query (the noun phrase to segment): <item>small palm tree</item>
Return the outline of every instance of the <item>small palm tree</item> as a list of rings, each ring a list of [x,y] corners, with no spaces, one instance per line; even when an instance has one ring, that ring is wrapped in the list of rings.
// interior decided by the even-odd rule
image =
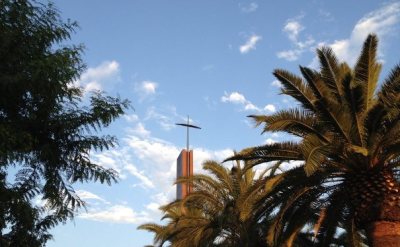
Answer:
[[[400,190],[399,181],[400,139],[400,66],[396,66],[382,84],[379,90],[376,89],[381,68],[381,64],[377,62],[376,53],[378,40],[375,35],[369,35],[365,41],[359,58],[353,69],[346,64],[339,61],[330,48],[325,47],[317,50],[320,66],[319,71],[304,67],[299,68],[304,79],[284,70],[275,70],[274,75],[282,84],[282,93],[291,96],[299,103],[299,107],[280,111],[268,116],[251,116],[258,125],[264,125],[264,132],[282,131],[299,137],[301,141],[283,142],[246,149],[227,160],[251,160],[253,165],[273,161],[302,161],[302,164],[275,176],[277,182],[271,192],[262,199],[266,202],[260,208],[269,214],[274,207],[276,212],[273,223],[268,232],[268,243],[272,246],[277,246],[290,236],[284,236],[284,231],[291,227],[301,232],[305,224],[313,224],[316,232],[314,244],[322,246],[329,246],[340,228],[346,230],[347,246],[359,246],[362,242],[361,234],[365,233],[371,246],[400,246]]]
[[[167,225],[149,224],[140,225],[138,229],[143,229],[155,233],[155,245],[161,246],[169,241],[173,247],[200,246],[265,246],[264,235],[264,231],[253,213],[252,206],[265,192],[265,183],[256,179],[255,172],[251,169],[243,171],[239,162],[230,170],[226,168],[214,161],[208,161],[203,164],[203,168],[210,173],[210,175],[196,174],[191,177],[178,179],[176,183],[191,183],[194,191],[182,200],[175,201],[160,208],[164,213],[163,219],[168,219]],[[261,173],[261,178],[266,173]]]

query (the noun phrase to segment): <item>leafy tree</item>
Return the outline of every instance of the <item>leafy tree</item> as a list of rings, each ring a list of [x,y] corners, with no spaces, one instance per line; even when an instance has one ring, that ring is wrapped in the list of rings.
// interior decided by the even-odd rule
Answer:
[[[86,104],[82,103],[83,95],[82,89],[75,86],[73,82],[78,79],[85,67],[81,59],[82,46],[64,45],[78,26],[73,22],[64,22],[52,4],[45,5],[35,1],[21,0],[1,0],[0,5],[0,186],[0,246],[42,246],[52,236],[46,231],[51,227],[72,217],[75,209],[85,204],[77,195],[72,186],[76,182],[98,181],[109,184],[116,180],[117,176],[116,172],[93,163],[89,158],[90,151],[107,149],[115,145],[115,138],[111,136],[100,136],[95,133],[107,126],[116,118],[122,114],[129,105],[128,101],[106,96],[99,92],[90,95],[90,103]],[[43,207],[31,201],[37,196],[47,202]]]
[[[340,227],[346,231],[347,246],[362,246],[362,233],[365,233],[371,246],[400,246],[400,198],[399,171],[400,147],[400,66],[396,66],[377,90],[378,79],[381,67],[376,58],[378,38],[374,35],[369,35],[365,41],[359,58],[353,68],[339,61],[330,48],[325,47],[317,50],[320,66],[319,71],[299,66],[303,79],[285,70],[275,70],[274,75],[282,84],[282,93],[292,97],[300,104],[296,108],[285,110],[266,116],[251,116],[258,125],[264,125],[264,132],[282,131],[299,137],[301,141],[283,142],[246,149],[229,159],[251,160],[254,165],[271,161],[302,161],[301,165],[276,175],[276,187],[262,199],[277,207],[277,212],[272,229],[268,231],[268,243],[272,246],[281,246],[284,233],[295,221],[299,221],[299,228],[305,224],[314,225],[317,232],[315,246],[330,246]],[[311,216],[318,213],[318,220]],[[268,211],[268,205],[263,208]]]

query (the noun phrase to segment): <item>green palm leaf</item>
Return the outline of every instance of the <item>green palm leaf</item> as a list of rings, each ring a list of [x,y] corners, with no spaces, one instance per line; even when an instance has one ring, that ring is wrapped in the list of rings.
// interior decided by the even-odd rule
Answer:
[[[287,71],[278,69],[273,72],[273,74],[282,84],[281,92],[294,98],[302,104],[304,108],[312,111],[314,108],[313,102],[315,98],[310,89],[302,80],[302,79],[291,73]]]
[[[376,35],[369,35],[365,41],[361,54],[355,66],[354,71],[354,83],[357,85],[362,83],[363,99],[364,110],[369,110],[373,105],[375,103],[374,96],[378,79],[381,69],[381,64],[377,63],[376,58],[377,46],[378,40]]]
[[[327,47],[322,48],[317,50],[317,54],[321,65],[321,77],[324,82],[329,88],[332,93],[335,97],[338,102],[341,102],[342,89],[341,86],[341,80],[340,67],[338,63],[337,59],[331,48]]]

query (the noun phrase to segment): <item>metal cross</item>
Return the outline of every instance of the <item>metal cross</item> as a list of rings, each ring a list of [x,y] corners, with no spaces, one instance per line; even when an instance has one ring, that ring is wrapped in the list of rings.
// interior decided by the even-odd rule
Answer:
[[[193,125],[189,124],[189,115],[187,118],[187,123],[176,123],[176,125],[187,127],[187,150],[189,153],[189,128],[192,128],[201,129],[200,127]]]

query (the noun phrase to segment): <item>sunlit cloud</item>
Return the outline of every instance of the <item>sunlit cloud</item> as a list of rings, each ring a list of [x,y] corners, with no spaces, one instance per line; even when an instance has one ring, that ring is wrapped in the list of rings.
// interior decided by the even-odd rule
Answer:
[[[293,21],[288,21],[286,25],[284,26],[283,30],[288,36],[291,41],[296,42],[297,42],[298,36],[301,31],[305,29],[304,28],[300,23],[300,22],[292,20]]]
[[[252,50],[255,50],[256,48],[256,44],[263,38],[260,36],[256,35],[252,35],[246,42],[245,44],[239,47],[240,53],[245,54]]]
[[[271,85],[275,87],[281,87],[282,85],[280,81],[279,80],[275,80],[271,82]]]
[[[357,22],[352,31],[350,38],[346,39],[337,40],[332,43],[326,44],[332,48],[340,60],[346,61],[350,64],[354,64],[357,58],[357,55],[364,41],[368,34],[373,33],[377,34],[381,42],[384,41],[387,34],[394,30],[396,24],[398,24],[400,19],[400,5],[399,1],[394,3],[388,4],[378,9],[367,14]]]
[[[102,63],[96,67],[89,67],[81,76],[78,80],[74,82],[74,86],[78,86],[83,88],[85,92],[101,90],[104,90],[104,86],[112,84],[119,80],[119,73],[120,71],[118,62],[113,60],[114,61],[106,61]]]
[[[142,101],[150,97],[151,99],[157,93],[157,89],[159,85],[158,83],[153,81],[146,80],[139,83],[135,83],[135,91],[138,95],[141,102]]]
[[[288,61],[294,61],[298,60],[300,56],[303,52],[303,50],[299,49],[295,49],[293,50],[289,50],[277,52],[277,57],[280,58],[284,59]]]
[[[143,81],[141,84],[141,88],[144,93],[148,94],[152,94],[156,93],[156,89],[158,86],[159,85],[155,82],[149,81]]]
[[[101,197],[91,192],[84,190],[77,190],[76,193],[81,199],[85,201],[88,200],[96,200],[100,201],[104,203],[108,203],[108,201],[107,201]]]
[[[278,58],[284,59],[288,61],[295,61],[299,59],[302,54],[315,44],[315,41],[312,36],[309,36],[303,41],[299,39],[300,34],[305,28],[300,21],[303,17],[302,15],[293,19],[288,19],[282,30],[287,36],[291,43],[292,48],[287,50],[277,52],[276,54]]]
[[[177,113],[175,108],[173,107],[169,107],[161,109],[153,106],[147,109],[146,115],[144,119],[146,121],[152,120],[153,121],[162,127],[162,129],[168,131],[176,127],[175,123],[177,119],[183,119],[183,116],[181,116]]]
[[[274,105],[270,104],[269,104],[265,106],[264,109],[266,111],[271,112],[275,112],[276,111],[276,107]]]
[[[144,171],[139,171],[136,166],[135,166],[132,164],[127,164],[129,165],[125,165],[124,168],[126,170],[132,175],[138,179],[142,182],[141,185],[142,185],[149,188],[153,188],[155,187],[154,184],[151,179],[144,174]]]
[[[125,114],[123,117],[125,120],[131,123],[137,122],[139,119],[138,115],[136,114]]]
[[[225,92],[224,96],[221,97],[221,101],[224,102],[228,102],[238,104],[245,104],[247,100],[245,99],[244,95],[241,94],[237,92],[233,92],[229,94],[228,94]]]
[[[266,111],[273,112],[276,110],[274,105],[270,104],[269,104],[263,108],[263,109],[257,106],[250,101],[246,99],[246,97],[242,94],[238,92],[232,92],[230,93],[224,92],[224,94],[221,98],[221,102],[226,103],[230,103],[234,104],[239,105],[243,108],[240,108],[245,111],[251,111],[262,112]]]
[[[145,127],[144,123],[140,122],[138,122],[134,127],[129,129],[130,132],[141,137],[146,137],[150,136],[151,132]]]
[[[146,222],[148,222],[152,220],[147,213],[143,212],[136,212],[131,208],[125,205],[113,205],[111,207],[99,210],[93,209],[89,209],[88,212],[80,214],[78,217],[84,219],[103,222],[119,223],[130,224],[140,224]]]

